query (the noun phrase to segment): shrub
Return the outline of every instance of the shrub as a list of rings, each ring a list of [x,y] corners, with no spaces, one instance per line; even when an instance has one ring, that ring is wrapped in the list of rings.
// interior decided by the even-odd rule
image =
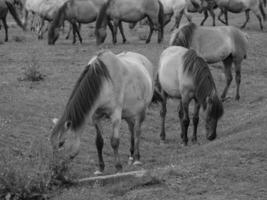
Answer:
[[[52,180],[53,176],[53,172],[51,169],[51,160],[52,156],[50,146],[36,141],[34,145],[26,154],[22,154],[15,156],[10,149],[4,151],[0,153],[1,158],[0,169],[1,169],[0,176],[0,199],[39,199],[45,199],[51,187]]]
[[[43,80],[45,78],[45,74],[44,76],[40,71],[40,66],[37,60],[33,57],[31,61],[29,62],[28,66],[27,66],[24,68],[23,77],[22,77],[17,80],[22,81],[29,81],[34,82]]]

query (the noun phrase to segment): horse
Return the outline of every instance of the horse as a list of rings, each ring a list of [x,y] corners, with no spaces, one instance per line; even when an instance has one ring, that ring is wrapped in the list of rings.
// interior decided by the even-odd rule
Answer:
[[[218,18],[223,24],[228,25],[228,11],[234,13],[238,13],[245,12],[246,17],[246,21],[244,23],[241,27],[241,28],[245,28],[248,22],[250,17],[249,14],[251,10],[254,13],[258,19],[261,30],[263,30],[262,17],[265,22],[266,18],[266,15],[264,10],[264,6],[266,6],[267,1],[265,0],[213,0],[216,4],[221,10],[220,15],[219,13]],[[221,17],[224,13],[225,19],[225,21],[222,20]],[[205,3],[203,5],[205,8]]]
[[[70,0],[66,2],[61,6],[61,7],[56,13],[52,22],[50,25],[48,33],[48,44],[54,44],[58,38],[59,36],[59,29],[63,24],[65,20],[68,20],[71,24],[73,28],[73,33],[74,35],[73,40],[73,44],[74,42],[75,44],[76,40],[75,34],[77,33],[77,34],[81,44],[82,43],[82,39],[79,32],[79,28],[77,28],[77,23],[91,23],[95,21],[96,21],[99,11],[102,6],[107,1],[105,0],[100,1],[98,0]],[[113,27],[110,21],[107,21],[108,25],[112,33]],[[123,32],[120,33],[125,37]]]
[[[188,21],[191,22],[192,17],[189,13],[203,12],[204,16],[203,20],[201,21],[200,25],[204,25],[204,24],[207,19],[209,15],[208,12],[212,16],[213,22],[213,26],[215,26],[215,15],[213,10],[216,8],[216,4],[210,0],[207,3],[207,5],[202,2],[202,0],[179,0],[181,1],[173,0],[160,0],[163,6],[164,14],[164,26],[166,26],[171,20],[172,16],[174,16],[175,20],[174,24],[170,30],[172,31],[176,28],[178,28],[183,15],[185,15]],[[130,29],[133,29],[135,27],[136,23],[131,23],[129,26]],[[142,24],[147,24],[146,22]]]
[[[188,23],[173,32],[169,44],[171,45],[182,46],[186,48],[190,48],[195,50],[207,63],[211,64],[223,61],[224,72],[226,79],[226,84],[221,97],[224,101],[226,96],[228,89],[232,81],[232,63],[235,67],[236,93],[235,99],[239,101],[240,97],[239,91],[241,80],[241,65],[243,60],[247,57],[248,39],[248,35],[237,28],[232,26],[206,27],[198,26],[193,23]]]
[[[130,155],[129,160],[133,165],[141,165],[139,147],[141,130],[141,126],[145,118],[146,109],[150,103],[153,95],[154,79],[156,72],[151,62],[143,55],[133,52],[124,52],[116,55],[110,51],[106,50],[93,57],[83,71],[80,76],[70,96],[62,116],[59,120],[55,120],[56,124],[52,131],[50,139],[55,157],[57,157],[59,149],[64,146],[67,134],[74,134],[73,144],[69,148],[70,150],[65,162],[69,161],[79,153],[80,139],[86,119],[95,126],[96,132],[96,144],[99,162],[98,170],[94,173],[98,175],[103,173],[105,166],[102,154],[103,144],[101,119],[108,118],[112,121],[113,130],[110,142],[114,152],[115,163],[115,167],[118,172],[122,170],[122,166],[120,160],[118,151],[120,140],[120,127],[122,118],[127,122],[131,136],[130,139]]]
[[[174,98],[179,100],[178,112],[181,128],[181,137],[184,145],[188,145],[188,139],[187,134],[190,121],[189,116],[189,105],[192,99],[194,100],[193,129],[192,143],[197,143],[197,130],[199,119],[199,111],[201,106],[205,112],[206,134],[206,138],[209,140],[214,140],[217,135],[216,130],[218,121],[222,116],[224,111],[222,102],[218,96],[214,80],[207,64],[193,49],[189,49],[179,46],[170,46],[162,52],[159,63],[159,67],[157,77],[157,83],[156,85],[161,93],[161,104],[162,106],[160,116],[161,114],[161,132],[160,137],[163,142],[166,138],[165,129],[165,119],[167,110],[166,108],[167,98]]]
[[[163,7],[162,3],[158,0],[141,0],[137,1],[127,0],[108,0],[108,2],[102,6],[102,7],[97,18],[95,32],[97,45],[103,43],[106,37],[106,29],[107,23],[109,19],[113,21],[113,43],[115,44],[117,41],[116,37],[117,31],[117,26],[121,30],[123,29],[122,25],[122,21],[130,23],[134,23],[139,21],[147,17],[149,21],[150,28],[150,32],[146,41],[146,43],[149,43],[153,32],[156,26],[158,30],[158,44],[163,40],[163,26],[164,14]],[[127,41],[124,37],[122,41]]]
[[[38,25],[37,29],[38,39],[42,39],[43,35],[46,30],[43,30],[45,23],[45,21],[51,22],[52,21],[56,11],[68,0],[26,0],[24,3],[24,9],[23,7],[24,13],[24,24],[27,28],[28,20],[28,16],[30,12],[32,15],[31,26],[31,30],[33,30],[36,28],[33,26],[34,20],[38,16]]]
[[[25,27],[21,21],[15,8],[16,1],[11,2],[13,1],[4,0],[0,0],[0,19],[2,20],[3,26],[5,30],[5,40],[3,41],[7,42],[8,40],[8,27],[6,19],[8,12],[10,12],[10,13],[20,28],[21,27],[24,31],[26,30]]]
[[[201,0],[178,0],[180,1],[174,0],[161,0],[169,3],[169,7],[172,6],[173,11],[175,19],[175,23],[171,29],[172,32],[175,28],[179,28],[180,22],[182,18],[182,17],[184,14],[189,22],[193,21],[192,20],[192,16],[188,13],[190,12],[193,13],[200,12],[198,13],[203,12],[204,14],[204,18],[201,22],[200,25],[204,25],[205,22],[208,17],[208,12],[209,12],[213,19],[213,26],[215,26],[215,15],[213,10],[215,7],[215,5],[213,5],[209,4],[209,6],[203,7],[200,5],[202,4]]]

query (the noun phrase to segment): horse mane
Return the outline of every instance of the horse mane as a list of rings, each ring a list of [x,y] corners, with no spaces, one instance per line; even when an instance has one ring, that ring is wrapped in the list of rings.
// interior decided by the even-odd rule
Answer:
[[[77,130],[81,127],[85,120],[85,118],[99,96],[104,82],[106,80],[111,80],[107,67],[101,60],[97,58],[93,63],[87,65],[77,81],[73,89],[65,108],[64,112],[54,129],[53,132],[59,131],[66,121],[71,121],[71,130]]]
[[[210,96],[213,90],[216,90],[214,81],[211,73],[207,64],[202,58],[198,56],[194,50],[191,49],[187,51],[183,57],[184,63],[184,70],[188,75],[192,76],[195,87],[195,96],[197,100],[201,103],[205,102],[206,97]]]
[[[50,24],[48,32],[48,38],[53,38],[54,36],[54,30],[55,28],[60,26],[61,18],[65,11],[67,7],[67,4],[71,1],[67,1],[57,10],[58,11],[54,13],[56,14],[54,14],[52,22]]]
[[[197,27],[196,24],[192,23],[189,23],[185,25],[177,30],[177,32],[174,32],[174,33],[171,39],[170,44],[170,45],[181,46],[186,47],[184,48],[189,48],[191,45],[193,35],[196,28]]]
[[[104,5],[100,8],[96,21],[95,30],[99,30],[97,29],[101,28],[103,20],[107,17],[106,11],[110,4],[112,0],[108,0],[107,2],[103,4]]]

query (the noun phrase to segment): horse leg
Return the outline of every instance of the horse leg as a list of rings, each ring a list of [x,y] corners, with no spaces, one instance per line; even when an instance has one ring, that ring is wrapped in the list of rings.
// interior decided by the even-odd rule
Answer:
[[[179,109],[179,116],[181,125],[181,129],[182,129],[181,135],[183,142],[184,146],[187,146],[188,141],[188,137],[187,134],[188,128],[190,121],[188,112],[189,102],[187,102],[186,98],[184,99],[182,98],[181,102],[180,100],[180,105],[178,109]]]
[[[221,96],[221,99],[224,100],[226,96],[228,89],[231,83],[233,78],[232,75],[232,64],[233,60],[231,56],[230,56],[223,61],[224,67],[224,72],[226,80],[226,85]]]
[[[161,122],[161,130],[160,137],[161,141],[163,141],[164,142],[166,138],[165,129],[165,121],[167,110],[166,106],[167,102],[167,98],[165,93],[164,91],[162,95],[161,108],[160,112]]]
[[[245,28],[245,27],[247,24],[250,18],[249,11],[250,13],[250,10],[246,10],[245,13],[246,17],[246,21],[244,23],[240,28],[242,29]]]
[[[146,43],[149,43],[151,39],[151,37],[153,33],[154,29],[154,25],[152,21],[149,17],[147,17],[149,22],[150,31],[148,37],[146,41]]]
[[[213,26],[216,26],[215,19],[215,14],[213,9],[209,9],[209,12],[212,18],[213,22]]]
[[[204,18],[201,22],[200,25],[203,26],[205,22],[208,17],[208,11],[206,9],[204,12]]]
[[[113,44],[116,44],[117,42],[117,28],[119,25],[119,21],[117,20],[113,20],[113,34],[114,32]]]
[[[76,32],[77,34],[80,42],[82,45],[82,39],[79,31],[77,26],[76,22],[72,22],[71,25],[72,23],[73,33],[73,44],[77,43],[76,42]]]
[[[145,108],[140,114],[135,121],[134,128],[135,135],[134,150],[134,161],[133,165],[141,165],[142,163],[140,161],[140,154],[139,147],[140,141],[141,129],[141,125],[143,122],[145,118]]]
[[[263,31],[263,27],[262,20],[261,16],[259,12],[255,10],[252,10],[254,14],[255,14],[258,19],[261,31],[262,29]]]
[[[236,88],[236,93],[235,100],[239,101],[238,100],[240,99],[239,88],[240,90],[241,76],[241,62],[243,61],[234,61],[235,68],[235,72]]]
[[[5,30],[5,42],[9,41],[8,40],[8,24],[7,26],[6,18],[2,18],[3,26]]]
[[[78,27],[76,23],[73,23],[76,25],[74,25],[76,33],[77,33],[80,43],[82,44],[82,38],[80,34],[80,30],[81,26],[79,24]]]
[[[120,140],[120,135],[119,131],[121,123],[121,109],[116,109],[111,117],[112,121],[113,129],[113,133],[110,142],[113,149],[114,155],[115,169],[116,167],[117,172],[120,172],[122,170],[122,166],[120,160],[118,151]]]
[[[112,35],[112,39],[114,42],[115,38],[114,31],[113,30],[113,26],[111,22],[112,21],[107,20],[109,21],[107,23]]]
[[[96,133],[96,137],[95,142],[97,149],[99,164],[98,168],[99,167],[98,171],[95,172],[95,175],[100,175],[104,171],[105,165],[103,160],[102,149],[103,151],[104,141],[102,135],[103,132],[101,124],[96,123],[95,125]]]
[[[134,148],[135,144],[134,146],[135,141],[134,132],[134,120],[130,119],[127,119],[126,121],[128,125],[129,130],[131,135],[130,138],[130,154],[128,163],[130,166],[133,162],[134,158]]]
[[[73,28],[71,24],[69,25],[69,29],[65,38],[67,41],[69,39],[70,35],[71,32]]]
[[[193,131],[193,133],[192,142],[195,143],[197,142],[197,130],[199,119],[199,115],[200,105],[196,100],[195,103],[194,109],[193,120],[193,128],[194,126]]]
[[[179,13],[175,15],[175,22],[173,26],[170,30],[172,32],[175,28],[179,28],[179,25],[183,15],[183,11],[180,11]]]
[[[119,24],[119,28],[123,41],[123,43],[126,43],[126,38],[124,34],[122,22],[120,20]]]
[[[220,9],[220,12],[218,16],[218,20],[221,22],[226,25],[226,22],[221,19],[221,16],[226,12],[222,9]]]
[[[225,20],[225,24],[228,25],[229,25],[228,22],[228,13],[226,9],[224,12]]]

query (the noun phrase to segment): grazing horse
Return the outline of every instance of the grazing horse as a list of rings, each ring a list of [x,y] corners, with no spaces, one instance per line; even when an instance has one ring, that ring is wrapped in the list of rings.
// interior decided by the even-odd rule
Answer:
[[[3,26],[5,30],[5,40],[7,43],[8,39],[8,27],[6,19],[8,12],[10,12],[10,13],[18,25],[25,31],[25,26],[24,26],[19,18],[19,17],[15,8],[15,0],[14,2],[7,0],[0,0],[0,19],[2,20]]]
[[[223,114],[223,105],[217,94],[216,87],[211,73],[206,62],[202,58],[198,56],[194,50],[176,46],[171,46],[164,50],[160,57],[157,80],[159,89],[161,91],[162,101],[161,117],[162,121],[161,133],[160,136],[163,141],[165,140],[165,129],[166,105],[167,97],[179,99],[180,103],[178,107],[178,110],[181,128],[181,137],[185,146],[188,142],[187,132],[190,121],[189,116],[189,104],[192,99],[194,99],[195,103],[193,119],[193,127],[194,125],[192,142],[197,142],[197,128],[199,120],[199,110],[202,105],[205,114],[206,124],[206,136],[208,140],[214,140],[216,136],[217,123],[219,119]]]
[[[71,94],[63,114],[52,131],[50,140],[56,156],[59,148],[63,146],[68,132],[74,135],[75,139],[74,143],[70,146],[71,151],[68,157],[73,158],[78,154],[80,143],[80,138],[83,131],[86,117],[96,129],[96,144],[99,161],[99,169],[95,174],[101,174],[104,170],[104,163],[102,153],[104,142],[102,136],[102,132],[101,119],[108,117],[112,123],[113,130],[111,138],[111,145],[114,152],[116,170],[121,172],[122,168],[118,151],[120,140],[120,131],[119,131],[122,118],[128,123],[131,136],[130,143],[130,160],[135,165],[141,164],[140,159],[139,146],[141,130],[141,126],[145,118],[145,112],[147,107],[150,103],[153,95],[153,78],[156,70],[152,64],[147,58],[140,54],[132,52],[124,52],[116,55],[109,51],[104,51],[91,59],[78,80]]]
[[[259,21],[260,27],[262,30],[263,28],[262,19],[263,17],[263,20],[266,20],[266,15],[264,10],[264,6],[266,6],[266,0],[213,0],[216,4],[221,10],[220,14],[218,15],[218,19],[223,23],[227,25],[228,25],[228,11],[234,13],[238,13],[245,12],[246,16],[246,20],[242,26],[240,27],[244,29],[249,20],[250,16],[249,17],[249,12],[251,11],[255,14]],[[221,17],[224,13],[225,19],[225,21],[222,20]],[[207,0],[203,0],[201,1],[205,1]],[[204,7],[206,6],[204,5],[203,5]]]
[[[247,56],[248,40],[248,36],[239,29],[235,27],[229,26],[210,27],[206,27],[198,26],[193,23],[189,23],[175,30],[172,35],[170,41],[170,45],[182,46],[188,48],[194,49],[206,62],[210,64],[220,62],[222,61],[224,66],[224,71],[226,79],[226,85],[222,94],[221,97],[223,100],[225,98],[229,87],[232,81],[232,65],[234,62],[235,70],[236,90],[236,94],[235,99],[238,100],[240,99],[239,89],[241,80],[241,63]]]
[[[82,43],[82,39],[80,35],[79,28],[77,28],[77,23],[91,23],[95,21],[96,21],[98,15],[101,7],[106,3],[106,0],[70,0],[65,3],[62,6],[56,13],[52,22],[50,25],[48,35],[48,44],[54,44],[58,38],[59,36],[59,29],[63,24],[65,20],[68,20],[71,24],[73,28],[73,43],[77,42],[76,41],[75,32],[78,36],[81,43]],[[110,21],[107,21],[108,25],[112,33],[113,27]],[[124,38],[124,34],[122,31],[121,33]]]
[[[51,22],[56,11],[61,7],[63,3],[69,0],[26,0],[24,3],[24,9],[23,7],[24,13],[24,24],[27,28],[28,20],[28,16],[30,12],[32,14],[31,25],[31,30],[34,30],[35,28],[33,25],[35,17],[38,16],[38,25],[39,27],[37,29],[38,39],[42,39],[45,31],[44,29],[45,21]]]
[[[150,32],[148,37],[145,43],[149,43],[154,29],[156,27],[159,29],[158,34],[158,44],[163,40],[163,32],[164,14],[163,7],[162,3],[158,0],[140,0],[136,1],[128,0],[108,0],[107,4],[104,4],[100,11],[99,15],[96,22],[96,27],[95,31],[97,43],[98,45],[104,42],[106,35],[106,26],[109,19],[113,21],[114,26],[113,27],[113,43],[115,44],[117,41],[116,37],[117,31],[117,26],[122,31],[122,21],[132,23],[138,22],[146,17],[148,18],[150,27]],[[127,40],[123,37],[123,43]]]

